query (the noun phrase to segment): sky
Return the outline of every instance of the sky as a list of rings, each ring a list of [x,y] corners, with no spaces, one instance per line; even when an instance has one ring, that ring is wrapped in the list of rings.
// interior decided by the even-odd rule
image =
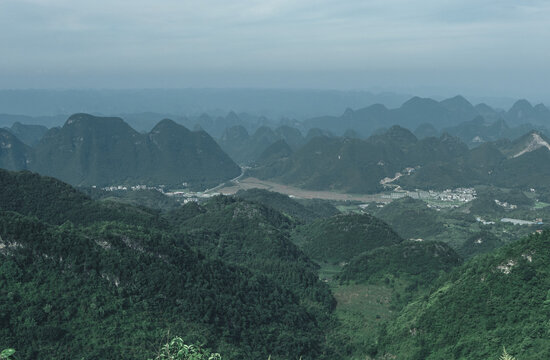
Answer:
[[[550,1],[528,0],[269,0],[131,0],[0,0],[0,88],[256,88],[295,88],[391,91],[423,95],[511,96],[550,102]]]

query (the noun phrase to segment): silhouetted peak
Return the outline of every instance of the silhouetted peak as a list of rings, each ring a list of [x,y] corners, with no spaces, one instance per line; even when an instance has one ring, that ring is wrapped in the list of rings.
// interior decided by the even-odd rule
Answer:
[[[423,98],[416,96],[414,97],[413,97],[407,101],[402,105],[402,108],[415,108],[429,106],[437,105],[439,103],[438,102],[432,99],[428,98]]]
[[[510,111],[519,110],[532,110],[533,108],[533,107],[530,102],[524,99],[523,99],[516,101],[513,105]]]
[[[240,125],[238,125],[227,128],[222,135],[221,139],[222,141],[237,140],[245,141],[249,138],[249,134],[248,131],[244,127]]]
[[[163,119],[153,128],[151,132],[158,132],[171,131],[182,132],[180,131],[190,132],[190,130],[183,126],[170,119]]]
[[[131,129],[131,128],[122,118],[116,117],[105,117],[95,116],[90,114],[84,113],[78,113],[70,116],[64,124],[63,128],[74,127],[80,127],[84,126],[90,128],[100,128],[102,129],[111,128],[114,126],[120,127],[121,126]]]
[[[450,109],[459,109],[457,108],[469,109],[473,108],[473,105],[466,99],[462,96],[461,95],[457,95],[457,96],[441,101],[441,104]]]
[[[346,108],[345,113],[344,111],[343,117],[352,117],[354,115],[354,111],[350,108]]]
[[[236,121],[240,120],[239,116],[233,111],[230,111],[226,116],[226,120],[229,121]]]
[[[417,142],[416,136],[409,130],[398,125],[394,125],[391,127],[382,136],[389,139],[403,143],[412,143]]]
[[[546,114],[550,113],[550,111],[544,104],[540,103],[541,104],[537,104],[534,108],[538,113],[546,113]]]

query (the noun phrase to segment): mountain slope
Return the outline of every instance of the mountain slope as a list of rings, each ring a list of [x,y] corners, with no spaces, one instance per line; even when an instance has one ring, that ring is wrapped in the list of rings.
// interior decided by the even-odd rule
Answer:
[[[251,176],[283,182],[306,188],[317,190],[336,190],[354,193],[366,193],[384,190],[383,179],[399,177],[404,170],[412,174],[417,166],[423,167],[428,164],[434,165],[438,162],[448,162],[458,157],[468,155],[468,148],[457,139],[445,134],[438,138],[427,138],[419,141],[410,131],[398,126],[394,126],[382,134],[370,136],[367,140],[344,138],[314,137],[305,145],[287,157],[257,167],[249,171]]]
[[[478,257],[458,268],[436,286],[428,296],[418,299],[403,310],[397,320],[387,330],[380,343],[384,353],[401,358],[432,360],[448,358],[481,359],[496,359],[503,346],[519,359],[547,359],[550,355],[550,345],[547,340],[547,320],[550,315],[550,298],[547,291],[550,286],[550,237],[547,232],[542,235],[535,235],[500,249],[492,254]]]
[[[278,212],[242,201],[219,198],[205,209],[192,205],[177,217],[188,225],[175,230],[170,223],[158,217],[145,221],[135,214],[154,212],[116,204],[112,207],[93,201],[57,180],[32,174],[1,171],[2,179],[0,209],[0,310],[0,347],[16,347],[20,359],[74,358],[131,359],[151,357],[156,348],[149,340],[162,338],[168,332],[181,334],[191,343],[202,342],[234,358],[288,358],[299,354],[305,359],[322,358],[325,350],[321,322],[330,317],[331,293],[317,277],[304,255],[279,233],[271,234],[272,247],[255,247],[265,258],[271,257],[271,264],[264,263],[264,268],[248,263],[197,252],[187,243],[200,239],[199,233],[217,233],[216,238],[230,240],[248,220],[247,208],[270,215],[262,218],[264,223],[250,224],[256,233],[250,233],[248,245],[275,230],[275,225],[289,220]],[[324,311],[303,303],[308,298],[311,304],[329,300]],[[310,286],[294,287],[298,283],[303,284],[309,278]],[[51,193],[51,198],[39,196]]]
[[[404,241],[396,245],[378,248],[368,252],[362,253],[351,260],[338,276],[340,280],[362,282],[372,280],[378,280],[389,275],[406,279],[410,281],[415,281],[422,286],[426,286],[439,277],[441,271],[447,272],[462,263],[460,256],[449,246],[441,242],[432,242]]]
[[[42,174],[53,176],[75,185],[96,185],[101,186],[117,184],[131,184],[142,183],[178,186],[185,182],[198,186],[213,185],[239,175],[240,169],[219,147],[212,138],[202,131],[192,132],[170,120],[162,120],[148,135],[140,134],[134,130],[120,118],[102,118],[84,114],[77,114],[70,117],[61,129],[52,129],[44,137],[35,149],[35,160],[29,168]]]
[[[320,218],[333,216],[340,213],[336,207],[325,201],[319,200],[299,200],[293,199],[286,195],[279,193],[261,189],[250,189],[248,190],[239,190],[235,196],[248,201],[259,203],[276,210],[298,222],[308,223]]]
[[[0,168],[11,170],[25,170],[31,161],[32,157],[31,149],[10,132],[4,129],[0,129]]]
[[[273,144],[283,141],[294,151],[306,142],[298,129],[288,126],[281,126],[275,129],[265,126],[259,127],[251,136],[243,126],[227,127],[219,141],[220,146],[237,162],[243,164],[250,164],[258,160],[261,154]]]
[[[320,219],[306,225],[297,228],[292,235],[292,240],[310,257],[319,261],[336,263],[349,261],[357,254],[377,248],[397,244],[403,240],[384,222],[368,214],[349,214],[347,215],[339,215],[324,219]]]
[[[46,133],[49,129],[47,127],[40,125],[35,125],[23,124],[19,122],[15,122],[10,128],[5,128],[13,134],[24,143],[29,146],[35,146]]]
[[[288,232],[292,224],[287,217],[272,209],[259,204],[237,199],[225,197],[216,197],[203,206],[193,210],[195,215],[189,216],[189,211],[183,209],[175,211],[171,216],[172,222],[176,223],[183,236],[191,246],[213,258],[218,258],[230,263],[244,265],[251,269],[274,279],[288,289],[298,290],[299,294],[330,311],[334,306],[334,301],[327,286],[318,280],[317,271],[317,266],[289,240]],[[179,217],[180,212],[184,212],[183,218]]]

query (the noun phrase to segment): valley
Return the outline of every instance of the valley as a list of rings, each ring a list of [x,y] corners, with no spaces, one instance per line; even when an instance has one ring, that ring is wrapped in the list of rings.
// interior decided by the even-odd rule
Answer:
[[[550,151],[545,131],[530,129],[513,140],[502,138],[470,146],[450,134],[422,137],[397,124],[365,137],[351,131],[340,137],[324,129],[310,129],[305,137],[297,127],[261,125],[254,130],[230,126],[216,139],[203,130],[191,130],[171,120],[161,120],[147,133],[138,133],[121,118],[74,114],[60,128],[46,129],[18,124],[1,131],[0,165],[9,170],[0,170],[0,276],[1,292],[0,317],[9,326],[0,328],[0,336],[25,359],[35,358],[35,348],[54,358],[63,353],[105,358],[130,359],[155,352],[145,339],[175,332],[186,342],[206,344],[229,359],[238,358],[367,359],[407,358],[437,360],[451,356],[496,358],[502,345],[529,359],[535,354],[516,333],[524,328],[535,332],[530,341],[546,355],[537,320],[510,322],[478,303],[470,316],[483,318],[484,327],[458,320],[465,311],[463,281],[497,308],[527,317],[544,316],[546,308],[537,301],[525,305],[529,312],[497,300],[506,296],[494,272],[508,277],[516,297],[523,291],[543,299],[545,260],[546,225],[550,218]],[[125,341],[104,338],[104,334],[122,331]],[[460,330],[460,348],[447,340]],[[441,317],[450,317],[449,331],[442,331]],[[478,121],[460,127],[480,130]],[[238,114],[229,114],[232,123],[240,122]],[[30,348],[20,339],[34,338]],[[417,99],[405,107],[425,103]],[[482,285],[471,274],[480,273]],[[475,341],[483,337],[490,345]]]

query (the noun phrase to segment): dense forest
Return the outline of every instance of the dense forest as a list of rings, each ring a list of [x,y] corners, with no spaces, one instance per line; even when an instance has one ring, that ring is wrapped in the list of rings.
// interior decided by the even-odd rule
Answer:
[[[435,212],[416,200],[402,199],[370,213],[342,213],[330,202],[297,200],[264,190],[245,191],[232,197],[218,196],[203,202],[180,205],[150,192],[108,195],[92,188],[82,192],[58,180],[32,173],[0,170],[0,349],[16,349],[15,359],[83,358],[128,359],[156,358],[162,343],[202,354],[221,353],[224,359],[365,359],[408,358],[415,359],[480,358],[497,360],[503,346],[520,359],[546,359],[550,354],[546,344],[548,245],[549,234],[535,235],[516,243],[501,239],[489,228],[458,243],[436,240],[449,230],[441,224],[454,217],[458,223],[463,215],[453,210]],[[524,212],[534,201],[520,192],[490,189],[467,208],[479,212],[494,196],[525,206]],[[405,240],[410,236],[431,235],[435,240]],[[417,232],[409,232],[410,218],[417,219]],[[498,217],[503,209],[494,208]],[[166,340],[178,334],[178,340]]]

